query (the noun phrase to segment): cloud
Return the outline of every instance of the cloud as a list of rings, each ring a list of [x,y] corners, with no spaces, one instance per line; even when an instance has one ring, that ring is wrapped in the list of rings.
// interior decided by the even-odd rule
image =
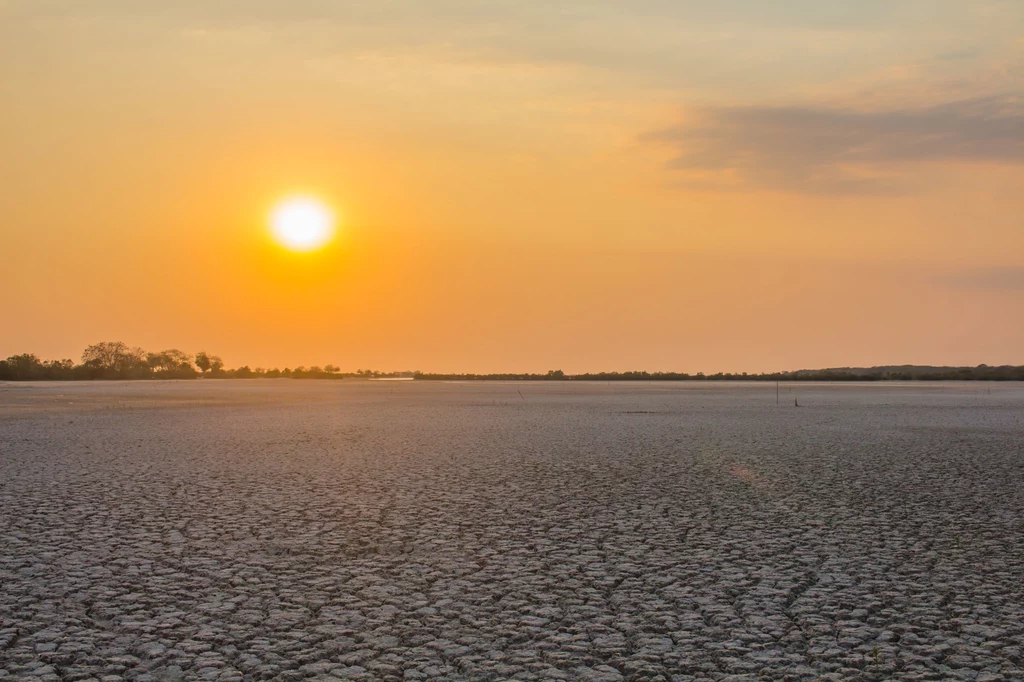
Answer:
[[[726,80],[748,88],[792,74],[816,73],[828,83],[851,70],[878,68],[897,57],[903,59],[971,48],[981,34],[988,43],[1016,45],[1017,33],[1005,28],[1020,25],[1021,12],[1010,7],[979,21],[977,4],[953,0],[857,0],[782,0],[774,3],[761,0],[637,0],[627,5],[615,0],[563,0],[551,3],[510,0],[221,0],[179,0],[161,3],[150,0],[94,0],[84,3],[65,0],[0,0],[0,8],[11,6],[13,18],[40,20],[49,28],[61,20],[164,25],[174,34],[206,28],[214,32],[260,30],[280,41],[295,35],[301,51],[320,46],[319,35],[335,54],[355,52],[430,52],[467,59],[565,64],[603,70],[668,87],[691,84],[707,87]],[[1013,37],[997,39],[990,34],[997,25]],[[926,27],[919,18],[932,17]]]
[[[863,193],[891,191],[905,186],[909,164],[952,162],[1024,163],[1024,102],[1012,96],[992,96],[946,103],[926,108],[873,111],[804,107],[712,107],[698,110],[694,118],[644,137],[669,147],[675,152],[670,167],[683,172],[684,181],[759,186],[808,193]]]
[[[993,267],[972,270],[954,275],[946,278],[947,283],[959,288],[1004,291],[1015,291],[1024,292],[1024,267]]]

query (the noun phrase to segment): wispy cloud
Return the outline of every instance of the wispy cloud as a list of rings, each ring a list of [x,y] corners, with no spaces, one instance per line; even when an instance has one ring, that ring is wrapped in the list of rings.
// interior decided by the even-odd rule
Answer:
[[[1012,96],[992,96],[952,102],[925,108],[865,112],[845,109],[802,107],[715,107],[698,110],[693,119],[648,135],[647,139],[669,146],[675,152],[671,167],[702,183],[728,177],[735,183],[810,193],[857,193],[885,191],[899,185],[908,164],[948,161],[1024,164],[1024,102]]]
[[[954,275],[945,278],[947,283],[959,288],[992,290],[1001,291],[1015,291],[1024,292],[1024,267],[993,267],[972,270]]]

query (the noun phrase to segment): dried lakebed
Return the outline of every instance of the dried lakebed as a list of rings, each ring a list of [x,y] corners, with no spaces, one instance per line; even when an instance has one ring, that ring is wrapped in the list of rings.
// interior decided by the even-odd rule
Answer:
[[[1024,680],[1024,388],[1019,384],[783,385],[778,406],[773,384],[422,383],[203,380],[177,383],[0,384],[0,680],[523,679],[617,680],[768,679]]]

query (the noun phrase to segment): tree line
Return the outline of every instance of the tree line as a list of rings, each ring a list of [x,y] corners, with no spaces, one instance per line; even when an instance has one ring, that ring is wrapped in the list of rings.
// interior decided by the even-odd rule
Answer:
[[[204,351],[190,354],[174,348],[152,353],[116,340],[90,345],[83,351],[80,364],[70,359],[42,360],[34,354],[26,353],[11,356],[0,362],[0,380],[19,381],[116,379],[194,379],[202,377],[225,378],[297,378],[336,379],[349,377],[372,378],[397,376],[401,373],[387,373],[370,370],[344,373],[335,365],[288,368],[283,369],[242,366],[232,369],[226,368],[222,358]]]
[[[545,373],[504,373],[478,374],[403,372],[383,372],[361,369],[355,372],[343,372],[335,365],[272,369],[244,366],[228,369],[220,357],[203,351],[191,355],[174,348],[152,353],[116,340],[90,345],[83,351],[80,364],[68,359],[44,361],[29,352],[0,360],[0,380],[17,381],[113,379],[194,379],[203,377],[244,379],[261,378],[340,379],[345,378],[412,378],[417,380],[454,381],[709,381],[825,381],[954,380],[1024,381],[1024,366],[939,367],[906,365],[863,368],[839,368],[753,374],[743,373],[695,373],[631,371],[567,374],[560,370],[551,370]]]
[[[414,378],[422,380],[463,381],[480,381],[493,380],[516,381],[695,381],[868,381],[921,380],[925,381],[952,380],[1024,381],[1024,366],[997,366],[980,365],[976,367],[936,367],[914,366],[804,370],[753,374],[745,373],[696,373],[631,371],[587,373],[571,375],[554,369],[545,373],[450,374],[432,373],[415,373]]]

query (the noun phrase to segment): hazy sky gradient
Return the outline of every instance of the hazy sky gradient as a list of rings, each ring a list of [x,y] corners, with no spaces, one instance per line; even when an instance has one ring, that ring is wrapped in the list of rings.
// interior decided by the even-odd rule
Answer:
[[[0,356],[31,350],[45,357],[75,357],[86,344],[105,339],[220,353],[232,367],[313,364],[436,371],[613,370],[757,371],[833,365],[1024,363],[1024,5],[1017,0],[970,0],[534,2],[286,1],[0,0],[0,291],[6,292]],[[276,200],[295,192],[315,192],[344,217],[339,241],[320,254],[290,255],[268,240],[265,215]]]

